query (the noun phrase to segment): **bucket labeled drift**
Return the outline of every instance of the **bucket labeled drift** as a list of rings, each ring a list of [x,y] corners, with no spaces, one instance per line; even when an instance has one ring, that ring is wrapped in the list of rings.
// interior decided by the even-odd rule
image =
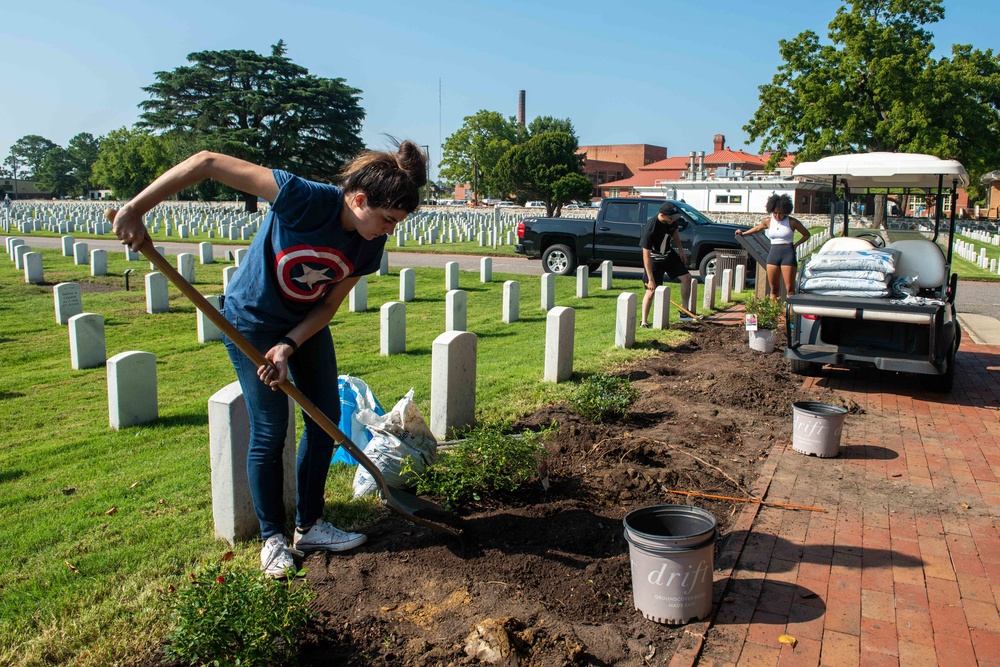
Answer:
[[[793,434],[792,441],[793,449],[798,452],[823,458],[838,456],[842,431],[847,409],[843,407],[819,402],[806,402],[793,402]]]
[[[667,505],[649,507],[631,511],[624,519],[625,537],[629,544],[634,602],[635,607],[646,618],[657,623],[675,625],[705,618],[711,613],[714,563],[714,546],[718,536],[717,521],[712,513],[698,507]]]

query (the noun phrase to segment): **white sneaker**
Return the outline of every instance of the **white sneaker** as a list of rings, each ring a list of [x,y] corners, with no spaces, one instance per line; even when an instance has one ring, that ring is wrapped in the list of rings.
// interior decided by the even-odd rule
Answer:
[[[294,537],[294,547],[302,551],[314,551],[323,550],[340,552],[354,548],[366,542],[367,536],[363,534],[345,532],[320,518],[307,532],[303,533],[297,528]]]
[[[261,570],[268,575],[277,579],[286,578],[288,570],[296,571],[296,566],[293,557],[295,551],[288,548],[285,536],[276,533],[266,540],[261,551]]]

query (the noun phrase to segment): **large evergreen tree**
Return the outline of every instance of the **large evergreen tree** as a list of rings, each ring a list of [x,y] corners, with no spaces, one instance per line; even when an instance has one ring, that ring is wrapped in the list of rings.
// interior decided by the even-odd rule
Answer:
[[[268,57],[248,50],[205,51],[189,54],[190,65],[155,74],[157,81],[144,89],[152,98],[142,103],[141,125],[150,129],[183,132],[189,144],[237,156],[269,167],[287,169],[305,177],[331,182],[345,163],[363,149],[360,133],[364,112],[359,103],[361,91],[345,84],[343,79],[319,78],[287,58],[284,42],[279,40]]]
[[[22,179],[30,179],[36,175],[47,153],[58,146],[55,143],[39,135],[27,135],[17,140],[10,148],[4,164],[12,175]]]
[[[779,160],[787,150],[796,151],[801,162],[839,153],[878,151],[922,152],[962,160],[976,184],[979,175],[1000,163],[1000,59],[990,50],[983,52],[968,46],[954,46],[951,58],[931,59],[933,34],[926,28],[944,17],[942,0],[846,0],[830,23],[827,42],[822,41],[814,31],[804,31],[792,40],[778,41],[783,62],[771,83],[760,87],[760,106],[745,128],[751,142],[761,139],[761,149],[776,149],[773,160]],[[884,206],[876,206],[877,221],[884,217]]]

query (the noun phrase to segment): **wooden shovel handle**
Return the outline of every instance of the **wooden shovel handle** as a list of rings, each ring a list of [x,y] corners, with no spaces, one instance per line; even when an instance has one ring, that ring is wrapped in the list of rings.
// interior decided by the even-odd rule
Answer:
[[[676,307],[682,312],[688,315],[697,320],[701,320],[701,317],[694,313],[686,309],[682,306],[676,302],[670,299],[670,303]]]
[[[339,428],[336,424],[286,378],[278,387],[284,392],[339,445],[345,448],[375,479],[383,502],[392,509],[402,514],[413,523],[458,536],[461,532],[448,526],[423,519],[398,506],[392,498],[390,489],[380,470]],[[161,272],[217,327],[257,366],[272,365],[236,328],[153,247],[148,234],[140,247],[140,252]],[[107,208],[104,215],[112,224],[117,213],[115,209]]]

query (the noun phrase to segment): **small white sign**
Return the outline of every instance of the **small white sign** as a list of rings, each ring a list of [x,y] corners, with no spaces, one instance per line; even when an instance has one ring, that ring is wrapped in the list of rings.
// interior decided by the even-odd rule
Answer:
[[[754,314],[745,314],[745,327],[747,331],[755,331],[758,329],[757,322],[757,316]]]

